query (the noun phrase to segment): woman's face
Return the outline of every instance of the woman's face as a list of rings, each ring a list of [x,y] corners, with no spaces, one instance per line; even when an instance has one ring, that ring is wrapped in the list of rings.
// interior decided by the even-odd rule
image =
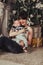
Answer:
[[[27,24],[26,19],[21,19],[19,20],[21,24],[21,25],[25,26]]]

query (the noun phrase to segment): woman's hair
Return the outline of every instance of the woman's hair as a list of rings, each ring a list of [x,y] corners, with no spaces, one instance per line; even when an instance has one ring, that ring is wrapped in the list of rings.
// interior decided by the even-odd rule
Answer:
[[[24,11],[19,12],[19,14],[18,19],[27,19],[28,14],[27,13],[27,12],[23,10]]]

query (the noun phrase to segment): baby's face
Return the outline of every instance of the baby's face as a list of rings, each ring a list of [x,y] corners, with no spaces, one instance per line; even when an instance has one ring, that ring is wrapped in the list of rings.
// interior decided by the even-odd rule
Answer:
[[[16,26],[20,26],[20,22],[19,21],[15,21],[14,24]]]

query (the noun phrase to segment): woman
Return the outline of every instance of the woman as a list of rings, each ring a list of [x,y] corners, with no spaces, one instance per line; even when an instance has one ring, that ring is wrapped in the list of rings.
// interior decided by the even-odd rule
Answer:
[[[16,21],[20,22],[21,25],[24,26],[24,29],[17,31],[16,32],[11,29],[9,35],[9,36],[14,38],[16,36],[24,32],[25,33],[27,34],[25,34],[28,42],[28,45],[31,46],[32,36],[33,33],[32,28],[27,25],[27,12],[23,11],[19,13],[18,21],[17,19]],[[23,46],[23,44],[20,45]],[[14,24],[13,23],[13,25],[14,25]]]

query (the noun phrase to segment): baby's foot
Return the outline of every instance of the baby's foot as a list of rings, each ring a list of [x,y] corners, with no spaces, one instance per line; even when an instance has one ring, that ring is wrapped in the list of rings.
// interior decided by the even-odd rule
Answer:
[[[25,50],[23,51],[26,53],[29,51]]]
[[[28,52],[26,48],[27,47],[23,47],[24,52],[27,53]]]

